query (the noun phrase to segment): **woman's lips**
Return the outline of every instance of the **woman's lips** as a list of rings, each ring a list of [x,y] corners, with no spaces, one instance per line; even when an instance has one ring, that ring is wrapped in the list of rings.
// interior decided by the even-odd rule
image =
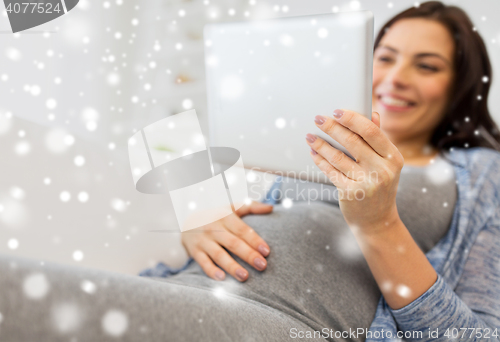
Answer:
[[[407,111],[413,108],[416,104],[413,102],[407,101],[387,95],[378,95],[377,98],[379,103],[386,109],[390,111],[399,111],[397,112]]]

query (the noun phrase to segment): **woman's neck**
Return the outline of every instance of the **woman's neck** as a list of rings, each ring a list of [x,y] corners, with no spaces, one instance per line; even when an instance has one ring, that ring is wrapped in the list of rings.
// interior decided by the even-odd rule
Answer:
[[[423,166],[428,165],[433,158],[438,154],[438,150],[429,144],[428,141],[429,141],[427,137],[418,137],[413,139],[407,139],[393,142],[403,156],[405,164],[416,166]]]

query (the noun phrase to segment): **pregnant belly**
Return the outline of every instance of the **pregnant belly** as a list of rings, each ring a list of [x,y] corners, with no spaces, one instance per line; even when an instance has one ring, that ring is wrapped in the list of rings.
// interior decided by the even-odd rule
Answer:
[[[381,293],[361,252],[338,207],[334,205],[321,202],[296,202],[291,208],[287,209],[279,205],[275,206],[273,213],[266,215],[251,215],[244,217],[244,221],[256,231],[270,245],[271,253],[268,258],[268,268],[263,272],[258,272],[237,257],[233,255],[236,260],[250,272],[250,278],[244,283],[240,283],[228,276],[224,282],[216,282],[205,276],[199,266],[195,262],[189,270],[172,279],[190,282],[196,282],[197,286],[218,286],[234,295],[257,301],[279,310],[301,321],[316,330],[329,329],[336,331],[347,331],[359,328],[368,329],[373,320]]]

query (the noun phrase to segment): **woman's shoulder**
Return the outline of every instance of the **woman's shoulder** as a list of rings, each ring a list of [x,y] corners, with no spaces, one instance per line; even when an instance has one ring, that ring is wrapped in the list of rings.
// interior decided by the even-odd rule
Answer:
[[[463,183],[465,191],[469,192],[469,198],[479,200],[482,205],[491,208],[497,208],[500,203],[500,152],[490,148],[480,147],[462,148],[450,151],[450,159],[458,164],[464,170],[458,178],[459,182]]]
[[[445,154],[450,160],[467,169],[472,174],[485,174],[490,175],[496,179],[499,179],[500,184],[500,177],[498,177],[500,172],[500,152],[491,148],[481,147],[473,147],[471,148],[454,148]]]
[[[495,150],[491,148],[483,147],[475,147],[471,148],[467,148],[461,149],[470,156],[470,158],[480,159],[487,160],[491,160],[496,162],[500,162],[500,151]]]

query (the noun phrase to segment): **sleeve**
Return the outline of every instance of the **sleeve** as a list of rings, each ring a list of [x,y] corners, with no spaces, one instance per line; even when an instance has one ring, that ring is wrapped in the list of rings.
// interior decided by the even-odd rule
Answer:
[[[436,340],[449,341],[454,339],[462,341],[500,341],[500,210],[496,211],[495,220],[489,222],[478,235],[465,264],[463,273],[455,291],[449,286],[439,274],[437,280],[426,292],[403,308],[391,310],[399,329],[405,332],[422,332],[421,337],[413,339],[404,337],[409,341],[432,341]],[[429,336],[429,331],[438,333],[433,336]]]
[[[275,204],[279,203],[281,195],[280,191],[283,178],[282,176],[278,176],[273,184],[266,194],[264,198],[261,202],[265,204],[271,204],[275,205]]]
[[[158,262],[156,266],[152,268],[146,269],[140,272],[138,276],[149,277],[161,277],[165,278],[179,273],[183,271],[189,267],[189,265],[195,260],[191,257],[190,256],[183,266],[176,268],[171,267],[162,262]]]

